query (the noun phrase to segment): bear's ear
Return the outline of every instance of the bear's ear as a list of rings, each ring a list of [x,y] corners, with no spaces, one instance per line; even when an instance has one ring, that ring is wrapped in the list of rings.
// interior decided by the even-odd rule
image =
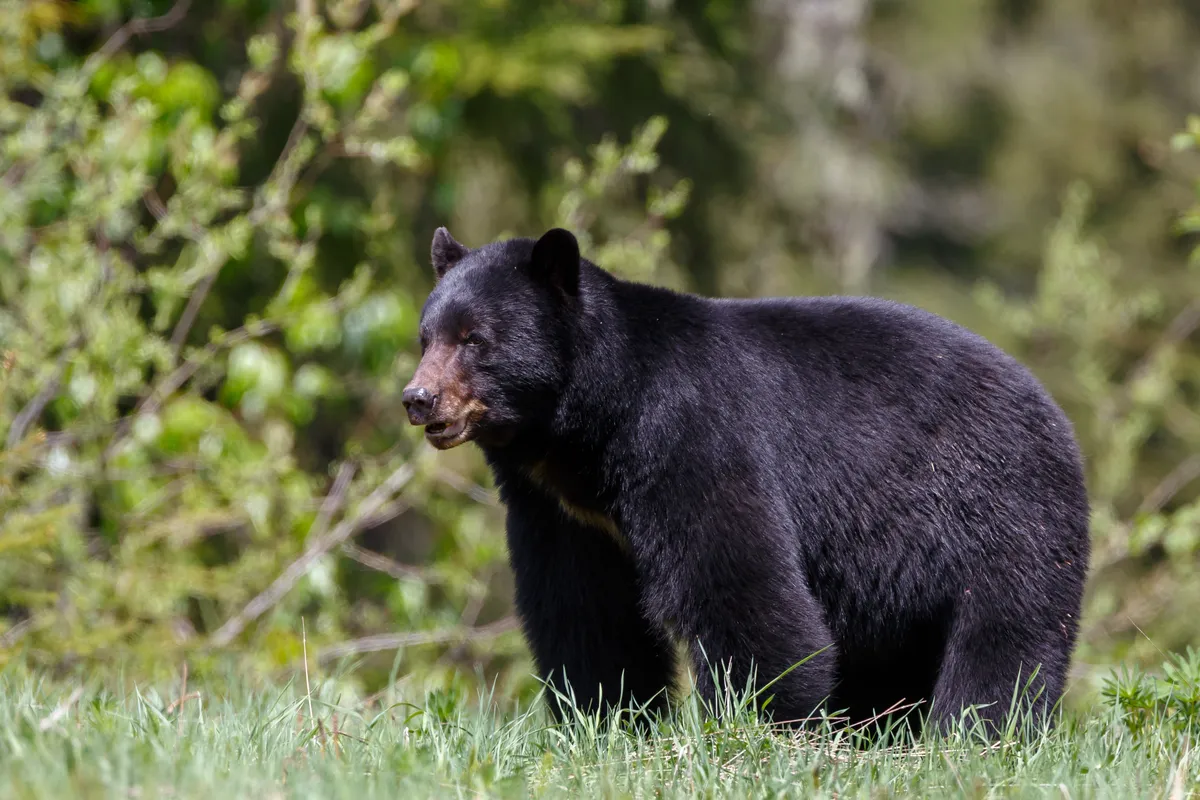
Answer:
[[[578,293],[580,265],[580,253],[578,243],[574,235],[565,229],[555,228],[545,233],[535,244],[531,258],[531,269],[533,277],[550,285],[558,290],[568,299],[573,299]]]
[[[454,239],[445,227],[439,227],[435,232],[431,248],[431,258],[437,280],[441,279],[448,271],[456,265],[469,253],[469,249]]]

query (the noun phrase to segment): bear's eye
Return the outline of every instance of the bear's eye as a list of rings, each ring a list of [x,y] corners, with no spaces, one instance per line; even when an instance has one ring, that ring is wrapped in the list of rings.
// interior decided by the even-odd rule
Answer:
[[[481,335],[473,331],[466,335],[463,340],[466,345],[471,346],[478,346],[484,344],[485,341]]]

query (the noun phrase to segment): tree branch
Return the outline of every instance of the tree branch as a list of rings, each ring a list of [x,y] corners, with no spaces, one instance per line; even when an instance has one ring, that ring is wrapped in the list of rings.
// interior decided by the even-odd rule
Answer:
[[[119,421],[111,439],[104,451],[102,458],[107,461],[127,435],[138,418],[145,415],[155,413],[166,399],[185,384],[202,366],[220,350],[250,339],[256,338],[275,331],[278,327],[275,323],[260,321],[252,327],[244,326],[228,332],[219,339],[190,357],[155,385],[152,390],[141,399],[132,412]]]
[[[385,574],[398,580],[413,579],[429,583],[435,583],[441,580],[429,570],[424,568],[401,563],[382,555],[358,546],[350,541],[341,545],[341,552],[363,566]]]
[[[0,634],[0,649],[7,649],[16,645],[33,627],[33,618],[29,617],[18,622],[13,625],[6,631]]]
[[[1125,384],[1125,394],[1127,398],[1132,394],[1132,389],[1153,367],[1156,357],[1165,350],[1182,344],[1200,325],[1200,300],[1193,300],[1173,318],[1164,330],[1159,340],[1151,347],[1145,353],[1131,370]]]
[[[354,516],[346,518],[326,534],[317,526],[323,522],[327,525],[334,510],[342,504],[349,481],[348,467],[343,465],[314,524],[309,546],[301,556],[289,565],[269,587],[249,602],[243,610],[231,618],[212,635],[212,644],[219,646],[227,645],[252,622],[276,604],[311,568],[318,559],[334,547],[338,546],[353,534],[411,480],[416,470],[409,462],[397,469],[374,490],[362,503]]]
[[[57,394],[71,358],[84,342],[83,320],[78,320],[79,329],[63,348],[58,357],[53,376],[18,414],[13,420],[6,438],[5,449],[11,450],[20,443],[30,425],[34,423]],[[99,298],[112,273],[112,268],[109,259],[110,244],[103,232],[98,230],[96,234],[101,268],[99,279],[89,298],[89,302]]]
[[[500,503],[494,493],[476,484],[454,471],[446,468],[439,468],[436,473],[436,478],[450,487],[464,494],[476,502],[493,507],[499,507]]]
[[[1146,497],[1137,510],[1138,515],[1158,512],[1181,491],[1194,480],[1200,477],[1200,456],[1194,454],[1176,466],[1168,475],[1164,477]]]
[[[191,5],[191,0],[178,0],[165,14],[151,18],[141,18],[130,20],[113,34],[102,47],[90,56],[84,64],[83,73],[89,74],[123,48],[132,37],[167,30],[183,21]]]
[[[199,281],[189,297],[187,304],[172,333],[170,343],[177,361],[180,357],[186,340],[203,304],[210,292],[222,269],[224,262],[219,262],[208,274]],[[279,179],[287,165],[292,153],[309,129],[302,108],[294,123],[284,147],[263,187],[270,187],[273,181]],[[248,214],[248,218],[254,226],[260,224],[268,208],[267,194],[261,192]],[[287,183],[294,184],[297,176],[291,175]],[[204,242],[200,241],[200,246],[204,247]],[[286,194],[290,194],[290,185]]]
[[[188,302],[172,333],[170,344],[174,352],[175,360],[179,358],[187,337],[198,315],[200,308],[207,297],[220,272],[220,268],[214,268],[212,272],[199,281],[195,289],[189,297]]]
[[[320,661],[330,661],[353,654],[394,650],[401,647],[422,645],[475,642],[494,638],[517,628],[517,617],[509,616],[492,623],[474,628],[456,628],[431,631],[375,635],[352,640],[325,648],[317,655]]]
[[[80,341],[80,337],[76,336],[64,348],[58,358],[53,375],[42,387],[39,391],[14,418],[7,435],[5,445],[6,449],[12,450],[20,443],[30,425],[39,419],[46,406],[51,402],[58,393],[70,360]]]

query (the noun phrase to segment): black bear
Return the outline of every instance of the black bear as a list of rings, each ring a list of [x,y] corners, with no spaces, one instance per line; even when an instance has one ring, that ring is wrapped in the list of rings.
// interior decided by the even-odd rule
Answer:
[[[1061,696],[1075,639],[1089,555],[1088,506],[1078,449],[1068,420],[1028,370],[982,338],[934,314],[880,299],[834,297],[746,300],[712,299],[620,280],[581,257],[575,236],[564,230],[467,249],[442,228],[435,234],[431,254],[437,280],[420,321],[421,362],[401,398],[411,421],[440,450],[474,440],[486,456],[507,509],[507,536],[519,615],[539,671],[556,688],[568,681],[578,706],[603,711],[616,702],[661,703],[676,673],[676,640],[687,644],[700,695],[710,700],[726,680],[739,691],[757,674],[759,686],[804,661],[763,693],[776,722],[805,721],[821,708],[860,720],[904,704],[923,703],[923,717],[943,726],[971,705],[992,724],[1003,724],[1015,696],[1027,699],[1014,707],[1046,713]]]

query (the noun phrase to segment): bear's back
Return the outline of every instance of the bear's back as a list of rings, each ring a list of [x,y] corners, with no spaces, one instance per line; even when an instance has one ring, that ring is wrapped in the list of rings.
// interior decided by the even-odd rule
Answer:
[[[1013,617],[1038,613],[1044,597],[1077,593],[1085,580],[1088,557],[1088,506],[1080,457],[1070,423],[1042,385],[1024,366],[978,335],[929,312],[882,300],[833,297],[715,303],[719,325],[742,352],[740,383],[758,396],[758,405],[772,409],[774,422],[758,443],[766,465],[759,471],[787,501],[801,562],[843,648],[846,669],[871,669],[938,651],[928,644],[946,635],[955,608],[973,593],[1008,606]]]

